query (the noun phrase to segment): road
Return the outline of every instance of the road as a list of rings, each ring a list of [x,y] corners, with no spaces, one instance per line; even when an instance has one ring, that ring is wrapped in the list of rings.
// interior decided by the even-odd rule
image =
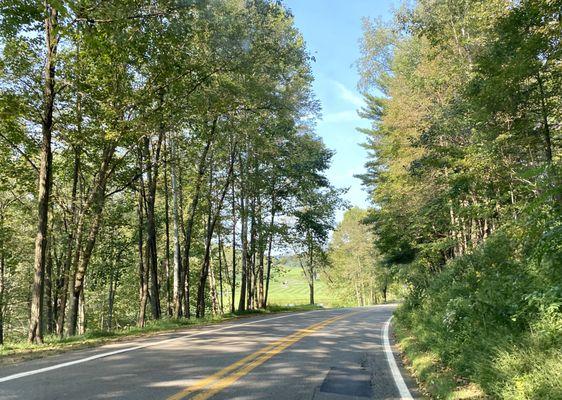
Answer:
[[[395,308],[394,304],[361,308],[308,311],[310,312],[252,317],[221,324],[106,345],[97,348],[69,352],[0,368],[0,400],[21,399],[150,399],[177,400],[181,399],[246,400],[254,399],[297,400],[406,399],[409,391],[416,398],[414,386],[401,367],[391,369],[392,361],[387,359],[392,347],[384,347],[385,325]]]

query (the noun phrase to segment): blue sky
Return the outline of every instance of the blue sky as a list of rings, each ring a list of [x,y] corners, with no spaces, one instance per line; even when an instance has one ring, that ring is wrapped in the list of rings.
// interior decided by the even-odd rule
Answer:
[[[366,160],[366,152],[359,144],[364,141],[363,135],[356,130],[357,127],[368,127],[369,123],[359,118],[356,111],[364,103],[357,89],[358,75],[354,63],[359,57],[359,40],[362,34],[361,17],[380,17],[384,19],[390,18],[393,5],[397,5],[397,0],[285,0],[284,2],[293,13],[296,25],[303,35],[309,51],[316,59],[312,66],[315,79],[314,88],[317,98],[321,101],[323,118],[317,125],[317,133],[321,136],[328,147],[336,151],[328,176],[336,187],[350,187],[346,199],[353,205],[365,208],[368,204],[367,195],[362,188],[359,180],[352,176],[364,171],[363,165]],[[337,218],[341,220],[341,211]]]

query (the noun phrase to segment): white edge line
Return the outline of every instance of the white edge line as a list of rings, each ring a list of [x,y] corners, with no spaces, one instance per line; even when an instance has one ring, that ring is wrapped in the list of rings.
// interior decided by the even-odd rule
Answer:
[[[400,371],[395,360],[389,339],[389,328],[390,322],[393,317],[391,316],[386,322],[384,326],[383,339],[384,349],[389,366],[395,383],[400,395],[400,399],[410,400],[414,400],[406,384],[405,383]]]
[[[107,357],[118,354],[155,346],[156,346],[178,340],[206,334],[213,333],[220,331],[237,327],[245,326],[278,319],[309,313],[319,312],[328,310],[316,310],[312,311],[306,311],[257,320],[238,324],[233,324],[214,329],[202,331],[186,335],[183,335],[159,341],[139,345],[132,347],[117,350],[103,353],[80,359],[51,366],[9,375],[4,377],[0,377],[0,383],[38,374],[66,367],[91,361],[98,359]]]

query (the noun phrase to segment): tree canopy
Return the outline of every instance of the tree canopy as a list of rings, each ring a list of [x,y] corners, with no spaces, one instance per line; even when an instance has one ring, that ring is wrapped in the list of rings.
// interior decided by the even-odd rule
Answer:
[[[280,2],[267,0],[171,1],[122,1],[116,2],[7,0],[0,7],[0,339],[17,340],[26,332],[30,341],[41,342],[45,333],[62,336],[85,332],[87,328],[108,330],[163,318],[184,318],[266,307],[274,248],[287,244],[287,232],[305,221],[323,239],[333,217],[334,207],[303,217],[323,196],[338,195],[325,176],[332,154],[314,132],[314,121],[320,109],[312,91],[311,58],[289,12]],[[290,243],[307,239],[293,235]]]
[[[550,336],[560,326],[561,238],[562,205],[561,94],[562,65],[560,40],[562,2],[547,0],[447,1],[421,0],[396,12],[393,24],[365,19],[359,70],[367,104],[361,114],[372,122],[371,128],[363,130],[370,155],[362,178],[374,205],[368,217],[375,233],[375,244],[385,264],[394,266],[409,289],[404,320],[431,343],[448,366],[482,384],[486,392],[498,398],[550,398],[561,387],[547,383],[538,365],[528,367],[529,387],[518,386],[518,397],[506,395],[525,372],[505,365],[507,357],[521,360],[523,350],[530,347],[545,364],[553,366],[558,356]],[[514,350],[505,336],[509,331],[518,347]],[[477,337],[494,337],[483,345]],[[550,327],[541,333],[535,331],[538,325]],[[426,337],[420,330],[433,331]],[[482,367],[494,362],[494,368]]]

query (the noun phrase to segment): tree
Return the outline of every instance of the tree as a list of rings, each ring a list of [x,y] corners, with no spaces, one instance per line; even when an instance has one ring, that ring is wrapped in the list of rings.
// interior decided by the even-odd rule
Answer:
[[[380,256],[374,246],[375,238],[371,227],[365,223],[368,215],[367,211],[354,207],[345,212],[342,220],[335,229],[331,239],[329,249],[330,267],[325,272],[329,286],[334,289],[334,293],[338,293],[344,302],[348,299],[355,298],[358,306],[377,303],[379,299],[378,294],[382,294],[382,299],[386,302],[387,292],[390,281],[390,271],[383,264]]]
[[[321,268],[327,265],[327,257],[325,249],[329,236],[329,232],[333,229],[335,224],[334,215],[335,210],[341,206],[340,192],[331,187],[321,190],[313,190],[302,194],[298,208],[294,213],[296,220],[293,230],[293,236],[292,240],[296,239],[296,252],[304,275],[307,279],[309,284],[310,304],[315,304],[314,297],[314,283]]]
[[[187,318],[221,313],[224,308],[223,284],[231,285],[233,311],[236,292],[240,294],[240,310],[266,307],[274,246],[281,246],[288,227],[283,223],[305,207],[307,197],[326,196],[332,192],[324,175],[331,154],[311,132],[318,105],[312,92],[311,59],[287,9],[274,0],[177,3],[169,0],[108,2],[86,1],[40,2],[15,0],[3,3],[0,19],[0,263],[0,329],[6,337],[18,339],[22,332],[16,322],[31,316],[28,340],[41,341],[43,325],[59,336],[81,334],[91,327],[110,330],[164,317]],[[320,224],[330,220],[330,209],[319,215],[309,215],[308,222]],[[31,281],[29,262],[32,252],[35,258],[33,293],[28,292]],[[38,226],[35,234],[28,231],[31,224]],[[33,251],[33,237],[38,239]]]
[[[457,374],[472,377],[490,397],[554,397],[557,390],[545,382],[513,389],[513,382],[544,382],[539,368],[520,370],[506,368],[488,353],[476,354],[479,337],[497,337],[493,348],[512,362],[519,362],[529,355],[553,362],[560,354],[535,326],[556,326],[561,317],[558,309],[547,317],[538,310],[556,309],[557,300],[545,294],[558,292],[559,271],[552,267],[559,264],[559,248],[550,243],[559,239],[560,203],[560,145],[554,138],[560,133],[560,1],[447,1],[421,0],[397,12],[395,23],[366,22],[359,65],[366,102],[362,115],[373,123],[370,129],[364,130],[369,157],[362,180],[370,193],[373,206],[366,219],[373,229],[375,245],[384,266],[389,266],[404,283],[408,293],[398,321],[412,332],[431,332],[422,342]],[[495,365],[485,372],[476,365]]]

